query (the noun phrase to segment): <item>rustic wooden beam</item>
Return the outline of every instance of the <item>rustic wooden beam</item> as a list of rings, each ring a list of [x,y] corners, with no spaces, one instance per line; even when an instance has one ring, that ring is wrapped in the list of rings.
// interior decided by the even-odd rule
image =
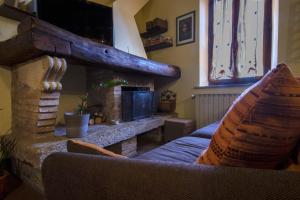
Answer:
[[[32,33],[28,32],[8,40],[0,43],[0,65],[11,66],[31,59],[43,55],[43,52],[34,48],[32,39]]]
[[[14,38],[0,43],[0,55],[7,54],[6,56],[0,58],[0,65],[14,65],[18,63],[26,61],[27,58],[31,59],[42,53],[50,55],[64,57],[67,59],[78,60],[85,63],[87,65],[96,65],[100,67],[105,67],[116,70],[134,71],[152,75],[156,75],[175,78],[179,78],[181,74],[179,67],[154,61],[126,53],[117,49],[103,44],[97,43],[69,32],[43,21],[33,17],[28,17],[21,22],[18,28],[18,35]],[[16,52],[16,46],[18,49]]]

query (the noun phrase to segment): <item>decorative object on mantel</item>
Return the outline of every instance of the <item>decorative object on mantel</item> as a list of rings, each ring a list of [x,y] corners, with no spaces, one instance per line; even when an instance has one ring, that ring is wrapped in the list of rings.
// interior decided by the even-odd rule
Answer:
[[[87,113],[87,102],[88,94],[84,95],[86,96],[79,97],[81,98],[81,104],[78,105],[78,109],[76,112],[72,113],[66,113],[64,114],[66,125],[66,129],[67,137],[72,138],[81,138],[87,136],[88,127],[89,123],[90,115],[91,114]]]
[[[178,96],[174,92],[170,90],[166,90],[161,93],[161,100],[158,108],[160,112],[168,112],[172,113],[175,112],[176,108],[176,96]]]
[[[173,45],[173,41],[172,37],[163,36],[160,34],[167,32],[168,30],[168,24],[167,20],[163,20],[159,18],[157,18],[152,21],[147,22],[146,25],[147,32],[141,34],[142,39],[143,37],[143,42],[146,52],[150,52],[156,50],[172,47]]]
[[[10,186],[8,185],[8,181],[7,181],[9,177],[8,166],[10,160],[10,156],[14,149],[15,149],[16,141],[14,138],[7,139],[5,136],[1,136],[0,139],[0,155],[1,153],[0,160],[0,199],[3,199],[8,191],[11,190]]]
[[[185,14],[176,18],[176,46],[179,46],[195,42],[195,11],[192,11],[192,12]]]

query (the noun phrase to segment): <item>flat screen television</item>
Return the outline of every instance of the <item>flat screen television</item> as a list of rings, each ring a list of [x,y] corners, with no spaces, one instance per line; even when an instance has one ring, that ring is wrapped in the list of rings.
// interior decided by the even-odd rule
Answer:
[[[35,15],[42,20],[46,21],[59,27],[81,36],[92,39],[92,40],[112,46],[113,44],[113,17],[112,8],[102,5],[86,1],[87,0],[34,0],[35,7]]]

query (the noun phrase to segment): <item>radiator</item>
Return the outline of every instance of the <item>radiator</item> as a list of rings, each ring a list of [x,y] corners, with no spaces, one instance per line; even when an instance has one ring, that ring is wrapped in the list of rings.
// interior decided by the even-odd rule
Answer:
[[[220,120],[224,115],[233,102],[239,95],[239,94],[235,93],[237,94],[197,94],[195,98],[196,112],[196,119],[197,127],[200,128],[218,120]]]

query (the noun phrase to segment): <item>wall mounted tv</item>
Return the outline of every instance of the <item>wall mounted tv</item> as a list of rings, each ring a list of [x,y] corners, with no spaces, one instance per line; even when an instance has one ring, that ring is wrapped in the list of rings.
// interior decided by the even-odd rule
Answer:
[[[35,4],[36,15],[41,19],[78,35],[89,38],[95,41],[106,44],[112,46],[113,44],[113,17],[112,8],[102,5],[86,1],[87,0],[34,0]]]

